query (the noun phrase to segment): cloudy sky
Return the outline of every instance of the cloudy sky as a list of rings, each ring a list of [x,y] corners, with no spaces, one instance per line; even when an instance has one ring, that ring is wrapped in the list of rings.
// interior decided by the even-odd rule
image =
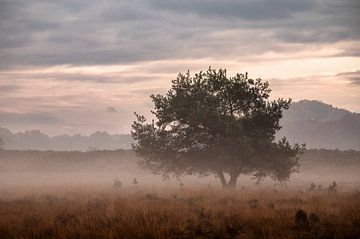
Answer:
[[[113,133],[128,133],[135,111],[148,116],[152,105],[148,95],[152,93],[164,93],[178,73],[188,70],[195,72],[209,68],[228,68],[229,74],[248,72],[250,77],[268,80],[273,91],[271,97],[291,97],[296,101],[302,99],[315,99],[360,113],[360,16],[360,2],[356,0],[210,0],[61,0],[0,0],[0,125],[15,132],[30,129],[39,129],[50,135],[79,133],[88,134],[97,130],[106,130]]]

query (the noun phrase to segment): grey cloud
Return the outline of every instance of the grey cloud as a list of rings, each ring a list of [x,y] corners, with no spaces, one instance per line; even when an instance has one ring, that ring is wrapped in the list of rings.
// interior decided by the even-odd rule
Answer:
[[[0,38],[0,69],[31,66],[76,65],[98,65],[160,60],[205,58],[232,59],[261,54],[268,51],[285,52],[289,50],[289,43],[302,44],[304,48],[311,44],[318,45],[346,41],[360,41],[359,18],[355,18],[354,1],[324,0],[311,1],[307,0],[294,1],[288,0],[256,0],[234,1],[196,0],[172,1],[168,0],[110,1],[81,0],[77,1],[8,1],[0,0],[0,30],[3,34]],[[214,36],[221,35],[225,31],[233,31],[234,34],[221,38]],[[344,49],[343,54],[352,54],[350,50]]]
[[[44,74],[39,74],[32,77],[62,81],[85,81],[103,83],[109,82],[113,82],[116,80],[111,77],[102,75],[95,75],[83,73],[58,73],[54,72],[56,73]]]
[[[42,107],[53,110],[55,109],[56,110],[82,110],[85,108],[80,106],[75,105],[71,105],[61,106],[53,104],[46,103],[48,104],[42,104],[41,107]]]
[[[150,97],[150,95],[155,94],[162,94],[166,93],[168,89],[164,88],[151,88],[147,89],[133,89],[129,90],[126,92],[119,93],[113,96],[115,97],[119,100],[124,100],[141,101],[146,100],[146,102],[149,101]]]
[[[21,1],[15,0],[1,0],[0,3],[0,19],[7,20],[13,17],[13,13],[21,11],[20,10],[22,5]]]
[[[0,87],[0,92],[3,93],[8,92],[6,93],[10,92],[13,92],[18,90],[22,88],[22,87],[17,85],[11,84],[1,84]]]
[[[0,37],[0,49],[8,49],[21,47],[26,45],[31,41],[31,37],[27,35],[19,34],[12,35],[14,34],[10,35],[5,35]]]
[[[79,0],[75,1],[71,0],[63,0],[57,3],[63,8],[65,8],[63,9],[72,13],[76,13],[80,11],[88,8],[89,6],[88,1],[84,0]]]
[[[285,91],[292,87],[297,86],[302,88],[303,89],[307,89],[312,87],[315,85],[320,85],[321,83],[321,76],[317,76],[313,77],[301,77],[295,78],[281,79],[277,78],[269,79],[268,81],[270,85],[270,88],[274,89],[277,91]]]
[[[25,31],[28,29],[30,29],[35,32],[40,32],[50,30],[61,27],[61,23],[52,21],[45,21],[42,19],[22,19],[14,22],[15,23],[17,28],[21,30]]]
[[[360,86],[360,70],[355,70],[357,71],[342,72],[334,75],[316,75],[312,76],[302,77],[283,79],[276,78],[268,79],[270,86],[272,86],[278,90],[283,89],[281,90],[285,90],[290,87],[296,85],[303,88],[312,87],[316,86],[317,85],[325,85],[324,83],[327,79],[331,79],[335,78],[339,80],[340,82],[342,81],[346,81],[350,83],[350,84],[354,84]]]
[[[360,85],[360,74],[358,74],[358,76],[351,77],[349,78],[352,82],[353,83],[359,85]]]
[[[360,70],[355,70],[357,71],[349,72],[344,72],[337,74],[337,76],[342,78],[352,83],[352,84],[359,85],[360,87]]]
[[[107,112],[113,113],[117,112],[116,108],[112,107],[113,106],[108,106],[107,108]]]
[[[125,84],[134,84],[143,82],[147,82],[159,80],[159,77],[156,76],[136,74],[136,72],[124,72],[103,74],[74,73],[55,72],[49,73],[21,73],[23,72],[15,73],[0,73],[0,79],[2,78],[7,81],[11,81],[14,82],[18,80],[28,80],[32,79],[41,80],[67,81],[74,82],[74,81],[85,82],[104,83]],[[5,89],[14,90],[20,87],[14,84],[9,83],[6,85],[0,85],[0,90]]]
[[[327,31],[323,31],[318,29],[298,29],[298,31],[288,32],[290,31],[283,31],[279,30],[276,34],[276,37],[281,40],[285,42],[298,43],[320,43],[318,42],[325,43],[333,43],[338,42],[344,40],[351,40],[353,36],[351,32],[350,32],[346,29],[336,29],[331,28],[325,30]]]
[[[150,95],[155,94],[162,94],[166,92],[168,90],[164,88],[151,88],[149,89],[137,89],[131,90],[131,93],[134,94],[141,95],[143,96],[150,97]]]
[[[0,61],[0,69],[10,68],[13,66],[32,66],[43,66],[64,65],[68,64],[77,65],[103,65],[121,63],[126,64],[132,62],[152,60],[169,59],[168,51],[166,51],[166,46],[161,50],[159,45],[152,48],[141,49],[131,46],[127,48],[115,48],[111,50],[82,49],[60,53],[51,53],[47,52],[34,53],[36,52],[26,53],[21,52],[6,54],[6,60]],[[158,53],[156,52],[158,47]]]
[[[342,50],[342,52],[338,53],[337,56],[342,56],[359,57],[360,55],[360,44],[356,44],[358,45],[353,45]]]
[[[156,14],[153,12],[148,10],[146,7],[149,7],[147,3],[145,1],[141,1],[140,0],[141,4],[136,4],[135,2],[127,1],[121,1],[117,6],[116,8],[107,8],[102,11],[100,16],[101,20],[103,20],[107,22],[125,22],[149,20],[156,19]]]
[[[169,0],[150,0],[153,6],[160,8],[167,9],[177,13],[187,14],[188,13],[195,13],[203,16],[210,17],[235,18],[239,18],[249,20],[279,20],[290,17],[294,13],[304,11],[310,9],[313,5],[311,1],[306,0],[298,1],[274,0],[247,0],[243,1],[233,0],[218,1],[214,0],[187,0],[183,1]]]
[[[37,124],[41,124],[54,125],[58,124],[63,123],[60,119],[49,113],[45,112],[34,112],[26,113],[0,112],[0,123],[13,124],[13,125],[20,124],[18,125]]]

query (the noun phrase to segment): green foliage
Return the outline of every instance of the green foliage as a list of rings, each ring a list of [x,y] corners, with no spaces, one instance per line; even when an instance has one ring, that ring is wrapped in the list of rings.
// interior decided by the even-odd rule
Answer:
[[[291,100],[278,99],[273,101],[268,100],[270,91],[268,82],[264,82],[260,79],[250,79],[247,74],[237,74],[233,77],[228,77],[225,69],[215,70],[210,68],[191,77],[189,71],[185,74],[180,73],[176,79],[172,81],[172,86],[166,95],[150,95],[155,107],[153,111],[156,121],[148,123],[144,117],[135,113],[137,119],[132,126],[132,135],[137,143],[133,144],[133,149],[142,159],[142,165],[156,173],[161,173],[165,176],[171,175],[194,174],[205,175],[209,173],[216,173],[224,184],[224,173],[228,173],[231,177],[229,184],[235,185],[238,174],[251,174],[257,177],[271,176],[277,180],[286,180],[298,165],[298,155],[303,152],[304,147],[297,144],[291,146],[284,137],[280,142],[274,142],[276,132],[280,129],[279,120],[282,116],[283,109],[288,109]]]

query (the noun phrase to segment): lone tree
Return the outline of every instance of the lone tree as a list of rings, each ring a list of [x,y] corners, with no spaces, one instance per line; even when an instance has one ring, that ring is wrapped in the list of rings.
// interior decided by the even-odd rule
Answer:
[[[305,149],[305,145],[295,144],[291,146],[285,138],[275,143],[275,133],[281,128],[279,124],[283,109],[288,109],[292,99],[285,100],[281,99],[270,101],[269,96],[270,91],[268,82],[264,82],[260,79],[250,79],[247,74],[237,74],[233,77],[228,77],[225,69],[215,70],[210,68],[205,72],[201,72],[192,76],[188,72],[184,74],[180,73],[172,82],[172,86],[166,95],[150,95],[156,107],[152,112],[156,119],[148,123],[145,117],[135,113],[137,119],[132,126],[132,135],[135,141],[133,148],[137,155],[143,159],[139,162],[142,166],[166,177],[171,176],[180,176],[188,174],[197,174],[201,176],[216,174],[220,179],[223,187],[234,188],[239,174],[252,175],[259,179],[270,175],[274,180],[286,181],[292,172],[297,171],[299,156]],[[229,181],[226,180],[225,174],[229,174]]]

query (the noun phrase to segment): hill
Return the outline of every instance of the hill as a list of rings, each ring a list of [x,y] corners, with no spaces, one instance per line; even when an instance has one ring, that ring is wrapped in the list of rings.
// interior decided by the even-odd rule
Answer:
[[[344,116],[351,113],[350,111],[343,109],[334,107],[334,106],[319,101],[313,100],[303,100],[296,102],[292,103],[291,107],[286,111],[284,113],[284,117],[285,121],[309,121],[328,122],[338,120]]]
[[[279,132],[277,136],[279,138],[285,136],[292,142],[306,143],[308,148],[342,149],[343,150],[351,149],[360,150],[360,114],[351,112],[344,109],[340,109],[318,101],[303,100],[292,104],[289,110],[285,111],[284,116],[280,123],[283,127]]]

